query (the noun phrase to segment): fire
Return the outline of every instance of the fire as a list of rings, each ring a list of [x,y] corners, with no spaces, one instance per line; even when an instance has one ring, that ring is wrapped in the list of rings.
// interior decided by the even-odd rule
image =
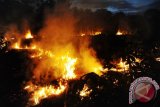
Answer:
[[[19,35],[16,37],[14,39],[12,36],[11,38],[8,37],[7,40],[10,40],[11,43],[11,47],[10,47],[11,49],[36,49],[38,47],[35,44],[32,44],[30,46],[27,46],[27,45],[26,46],[21,46],[21,45],[23,42],[22,41],[23,39],[33,39],[33,36],[31,35],[31,31],[29,30],[27,32],[24,37],[21,37],[21,35]],[[15,41],[13,43],[12,38],[13,38],[13,40],[17,40]],[[7,35],[8,36],[8,35]],[[18,37],[19,36],[19,37]]]
[[[21,49],[20,44],[21,43],[17,42],[13,44],[12,47],[14,49]]]
[[[68,81],[72,79],[76,79],[80,77],[82,75],[90,72],[94,72],[99,75],[102,75],[103,68],[102,65],[96,57],[94,50],[88,48],[88,42],[87,40],[87,45],[83,44],[84,45],[80,46],[80,50],[78,51],[73,44],[62,45],[62,46],[58,44],[54,45],[51,49],[44,48],[42,43],[42,45],[35,42],[30,44],[29,46],[21,46],[23,37],[22,39],[20,39],[11,46],[12,49],[16,49],[21,50],[19,49],[35,50],[31,53],[30,57],[33,58],[40,58],[40,62],[39,60],[38,65],[34,70],[33,73],[33,77],[37,82],[38,80],[40,84],[34,84],[34,81],[32,81],[23,88],[30,94],[30,96],[29,100],[30,104],[36,105],[40,103],[40,101],[51,96],[57,96],[63,93],[66,88],[66,84],[64,84],[61,82],[59,82],[59,86],[55,86],[50,84],[48,85],[39,85],[42,83],[39,81],[52,81],[54,79],[62,79],[67,82]],[[83,89],[80,93],[80,96],[84,97],[89,95],[89,94],[93,91],[88,89],[87,85],[84,85]],[[30,31],[29,30],[25,36],[25,39],[33,39],[33,36],[32,36]],[[97,35],[102,33],[101,32],[96,32],[93,34]],[[83,73],[78,72],[79,69]]]
[[[129,70],[129,63],[128,65],[126,61],[122,61],[122,58],[119,59],[121,60],[117,63],[118,62],[113,62],[113,64],[117,67],[115,68],[114,68],[109,69],[113,71],[124,72]]]
[[[95,35],[100,35],[101,33],[102,32],[98,31],[93,34]]]
[[[88,44],[82,44],[85,46],[81,47],[80,52],[81,50],[80,54],[81,58],[79,59],[80,61],[81,67],[85,70],[83,71],[87,71],[85,73],[93,72],[97,74],[98,75],[102,75],[103,67],[101,62],[96,58],[96,54],[94,50],[89,48],[88,49]]]
[[[34,74],[33,74],[36,80],[39,81],[43,79],[43,81],[47,81],[47,79],[55,78],[60,78],[66,81],[66,82],[69,80],[78,78],[82,75],[86,73],[93,72],[98,73],[96,74],[100,75],[103,73],[101,72],[103,69],[102,64],[97,60],[93,54],[92,50],[85,47],[82,48],[80,53],[78,53],[73,45],[67,45],[67,46],[60,47],[62,46],[58,46],[54,49],[49,51],[39,48],[41,52],[37,52],[42,54],[40,56],[44,57],[43,56],[43,55],[47,56],[47,59],[42,61],[36,69],[35,68]],[[58,95],[64,91],[66,87],[60,83],[61,84],[58,89],[60,91],[56,91],[54,86],[51,85],[42,87],[43,86],[34,85],[32,84],[26,85],[25,89],[30,93],[31,91],[32,93],[30,99],[30,100],[34,102],[35,105],[40,103],[40,101],[51,96],[55,95]],[[84,87],[82,91],[81,90],[80,95],[84,97],[88,95],[93,91],[91,89],[90,91],[86,85],[84,85]],[[82,69],[83,69],[84,72],[82,74],[78,73],[77,66]],[[53,68],[52,70],[48,71],[45,70],[49,68]],[[49,90],[53,90],[55,92],[53,92]],[[40,78],[43,76],[45,78]],[[56,92],[60,92],[57,94],[56,93]]]
[[[26,34],[22,35],[18,33],[14,38],[15,38],[11,43],[11,49],[18,49],[34,50],[29,53],[30,57],[32,58],[36,65],[32,72],[33,75],[31,77],[30,83],[26,84],[24,88],[29,94],[30,96],[29,101],[34,103],[32,104],[36,105],[39,104],[42,100],[51,96],[58,96],[64,92],[67,86],[66,87],[67,82],[73,79],[77,79],[81,77],[83,75],[87,73],[94,72],[99,75],[102,75],[103,68],[102,63],[97,59],[95,51],[91,48],[89,46],[90,40],[86,41],[83,39],[81,43],[79,42],[72,42],[75,38],[75,31],[74,26],[75,24],[72,17],[71,18],[69,14],[64,18],[59,17],[49,18],[45,23],[46,26],[39,31],[37,35],[42,37],[41,39],[37,40],[33,37],[30,30],[28,30]],[[88,89],[87,85],[86,84],[80,94],[82,96],[88,95],[93,91]],[[101,34],[101,30],[98,30],[94,31],[90,31],[83,34],[82,36],[89,35],[93,36]],[[55,80],[62,80],[66,82],[59,81],[59,85],[57,86],[53,85],[51,82]],[[45,37],[43,36],[46,35]],[[78,37],[77,40],[79,39]]]
[[[76,65],[77,59],[76,58],[72,58],[67,56],[68,57],[62,57],[62,60],[65,60],[66,62],[64,65],[66,70],[66,74],[62,77],[66,79],[71,79],[76,78],[76,76],[74,72],[75,68],[75,63]]]
[[[85,36],[87,34],[83,33],[82,32],[81,36]]]
[[[27,49],[32,49],[36,50],[36,52],[31,54],[30,57],[33,58],[41,58],[42,56],[46,56],[50,58],[52,58],[54,55],[51,51],[47,50],[43,50],[42,48],[38,47],[35,45],[30,48]]]
[[[135,58],[135,62],[140,63],[141,63],[142,59],[138,58]]]
[[[96,36],[102,34],[102,32],[100,31],[87,31],[89,32],[84,32],[79,35],[82,36],[89,36],[87,35],[92,36]]]
[[[74,47],[71,45],[67,45],[69,46],[60,47],[56,47],[57,49],[53,50],[54,56],[50,59],[49,60],[50,64],[51,62],[51,67],[54,68],[56,68],[57,73],[53,73],[55,74],[54,77],[58,77],[62,78],[66,80],[73,79],[77,77],[75,73],[76,66],[78,62],[78,56],[77,58],[76,53]],[[58,51],[56,50],[58,49]]]
[[[42,61],[40,61],[40,63],[34,71],[34,76],[38,79],[40,79],[42,74],[44,75],[43,71],[46,71],[46,75],[50,74],[51,77],[56,78],[62,78],[68,80],[77,78],[85,74],[90,72],[94,72],[99,75],[101,75],[102,74],[103,66],[93,53],[91,49],[85,48],[78,50],[81,52],[78,52],[72,44],[68,44],[70,45],[62,46],[57,46],[53,49],[49,51],[44,50],[40,49],[40,52],[36,53],[31,56],[32,58],[37,57],[42,57]],[[43,56],[48,56],[44,59],[43,61]],[[45,70],[48,69],[52,69],[48,71]]]
[[[25,35],[25,39],[32,39],[33,37],[30,30],[29,29]]]
[[[132,33],[128,31],[123,29],[118,29],[117,33],[116,34],[117,36],[121,36],[129,34],[130,34]]]
[[[63,50],[59,50],[57,54],[56,51],[54,55],[53,54],[51,51],[47,51],[41,50],[43,55],[49,56],[47,62],[45,63],[51,63],[51,65],[49,65],[57,70],[57,73],[53,75],[56,77],[56,75],[60,76],[61,80],[63,80],[67,82],[67,80],[73,79],[77,77],[75,73],[75,66],[77,62],[78,59],[73,57],[72,56],[68,50],[67,48],[65,51],[65,47]],[[64,91],[66,88],[66,84],[65,84],[60,81],[59,84],[59,86],[57,87],[53,85],[42,86],[36,85],[31,82],[30,84],[26,85],[24,89],[28,91],[31,95],[29,100],[35,105],[39,104],[41,100],[42,100],[51,96],[55,96],[59,95],[64,92]],[[34,76],[36,76],[39,74],[35,74],[38,73],[43,74],[43,73],[47,75],[49,73],[47,72],[41,72],[37,71],[35,72]],[[43,70],[40,68],[38,68],[38,70]],[[45,82],[45,78],[41,78],[44,80]],[[54,72],[52,71],[51,71],[52,73]],[[45,66],[47,67],[46,64]],[[66,51],[67,49],[67,53]],[[62,54],[63,52],[63,56]],[[40,66],[41,68],[41,65]],[[59,71],[61,72],[58,72]]]
[[[110,70],[120,72],[128,72],[130,68],[129,69],[129,64],[127,64],[127,61],[122,61],[122,58],[119,59],[121,60],[110,62],[114,65],[116,66],[114,67],[113,67],[110,69],[106,68],[101,71],[106,71]],[[135,59],[136,60],[130,63],[134,64],[135,62],[140,63],[141,63],[141,62],[143,59],[138,58],[134,57]]]
[[[31,92],[31,96],[29,100],[29,101],[33,103],[33,105],[36,105],[40,103],[40,101],[48,97],[49,97],[62,94],[65,90],[66,89],[66,85],[64,84],[62,84],[61,80],[59,83],[59,86],[57,87],[53,85],[41,86],[36,85],[32,83],[31,83],[26,86],[25,87],[24,89],[28,91],[30,94]]]
[[[122,57],[120,61],[117,65],[117,69],[119,72],[124,71],[130,70],[129,69],[129,63],[128,65],[126,61],[122,61]]]
[[[24,49],[28,49],[32,50],[37,48],[37,46],[35,45],[28,46],[22,47],[20,43],[18,42],[14,43],[11,47],[11,49],[18,49],[16,50]]]
[[[88,89],[90,88],[86,85],[88,84],[84,84],[84,86],[82,90],[81,90],[79,95],[82,97],[86,97],[89,96],[92,91],[92,89]]]
[[[116,34],[116,35],[120,35],[118,36],[123,35],[123,31],[122,33],[119,29]]]

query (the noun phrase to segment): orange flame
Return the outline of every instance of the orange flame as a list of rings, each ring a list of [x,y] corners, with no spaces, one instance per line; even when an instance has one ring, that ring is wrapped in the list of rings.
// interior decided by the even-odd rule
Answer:
[[[123,35],[123,32],[119,30],[118,30],[116,34],[116,35],[120,35],[118,36]]]
[[[89,36],[87,35],[92,36],[96,36],[102,34],[102,32],[100,31],[87,31],[89,32],[84,32],[79,35],[82,36]]]
[[[93,51],[89,49],[84,48],[80,51],[82,51],[81,55],[82,57],[81,62],[82,66],[81,64],[82,68],[83,68],[87,71],[89,72],[93,72],[99,75],[102,75],[102,72],[101,71],[103,70],[103,66],[102,65],[96,58],[94,54],[96,53],[92,53]]]
[[[12,49],[25,49],[29,50],[32,49],[35,51],[29,56],[32,58],[39,58],[39,60],[38,61],[33,59],[37,65],[34,69],[31,83],[26,85],[24,89],[30,94],[30,98],[29,100],[35,104],[33,105],[39,104],[41,100],[42,100],[51,96],[59,95],[64,92],[65,88],[66,90],[66,85],[64,84],[60,81],[58,87],[55,86],[50,84],[48,85],[41,86],[42,83],[49,83],[54,80],[57,79],[63,79],[67,84],[67,81],[72,79],[76,79],[85,74],[90,72],[94,72],[101,76],[103,68],[103,67],[100,61],[96,58],[96,54],[93,49],[89,48],[89,41],[82,41],[88,43],[86,44],[84,43],[82,44],[78,42],[76,43],[72,41],[76,38],[72,35],[76,35],[74,31],[75,31],[74,26],[75,24],[73,16],[67,15],[64,14],[65,18],[63,17],[61,18],[58,14],[58,17],[50,18],[45,22],[45,27],[41,29],[41,30],[38,35],[42,37],[43,36],[43,38],[39,41],[35,41],[28,45],[24,46],[23,40],[30,39],[34,39],[34,38],[31,34],[30,30],[22,37],[18,35],[17,38],[15,37],[17,41],[11,42],[16,44],[11,46]],[[93,31],[86,33],[86,35],[98,35],[102,33],[98,30],[93,32]],[[36,80],[39,84],[34,84]],[[89,91],[87,90],[89,89],[86,90],[86,86],[84,86],[84,90]],[[83,90],[81,93],[82,97],[83,95]],[[20,45],[23,44],[23,46]]]
[[[93,34],[95,35],[100,35],[101,33],[102,32],[98,31]]]
[[[138,58],[135,58],[135,62],[140,63],[141,63],[142,59]]]
[[[68,80],[77,78],[86,73],[93,72],[94,72],[99,75],[102,75],[103,68],[102,65],[96,57],[94,50],[88,48],[88,42],[87,40],[87,44],[83,44],[80,48],[79,53],[73,44],[61,45],[63,46],[55,44],[53,48],[49,50],[43,47],[43,43],[42,46],[38,43],[34,42],[35,43],[30,44],[30,46],[23,46],[22,48],[21,44],[22,40],[18,38],[18,41],[13,44],[11,48],[14,49],[23,49],[32,50],[36,51],[29,56],[32,58],[42,58],[38,65],[35,69],[33,73],[33,77],[37,80],[35,81],[39,81],[42,79],[47,82],[47,79],[51,79],[51,80],[59,78],[63,79],[66,81]],[[31,83],[26,85],[24,89],[31,94],[29,101],[33,102],[34,106],[40,103],[40,101],[51,96],[59,95],[64,92],[65,88],[66,90],[66,85],[62,84],[61,81],[59,87],[55,87],[54,85],[50,85],[42,86]],[[90,89],[88,92],[87,86],[84,86],[83,91],[79,92],[81,96],[85,97],[85,93],[88,96],[91,91]],[[33,38],[30,31],[29,30],[25,36],[25,39],[29,39]],[[77,67],[83,70],[83,73],[78,73],[77,69]],[[101,33],[102,32],[96,32],[93,34],[97,35]],[[47,70],[50,69],[52,70]]]
[[[31,98],[29,99],[31,103],[32,101],[33,105],[35,105],[39,104],[41,100],[46,98],[50,96],[60,95],[61,94],[65,91],[66,87],[66,85],[61,83],[62,82],[59,82],[59,86],[57,87],[52,85],[44,86],[39,86],[32,83],[31,83],[26,86],[25,87],[24,89],[31,93]]]
[[[38,47],[34,44],[31,44],[31,46],[24,46],[22,47],[21,45],[22,41],[24,38],[27,39],[33,39],[33,35],[32,37],[31,33],[29,29],[25,35],[25,37],[18,37],[18,36],[13,39],[18,40],[13,42],[11,41],[10,41],[12,44],[10,48],[13,49],[35,49]],[[7,38],[8,40],[12,40],[12,38]],[[8,36],[8,35],[7,34],[7,36]],[[19,34],[19,36],[20,36],[20,35]]]
[[[63,57],[62,55],[62,60],[65,60],[66,62],[64,65],[66,70],[66,74],[62,77],[66,79],[71,79],[76,78],[76,76],[74,72],[75,68],[75,63],[76,65],[77,59],[76,58],[72,58],[67,56],[68,57]]]
[[[125,72],[129,70],[129,63],[128,65],[126,61],[122,61],[122,58],[119,59],[121,60],[117,63],[118,62],[113,62],[116,66],[116,68],[112,68],[109,70],[120,72]]]
[[[32,39],[33,37],[30,30],[29,29],[25,35],[25,39]]]
[[[11,47],[11,49],[15,49],[19,50],[22,49],[26,49],[30,50],[37,49],[37,46],[35,45],[28,46],[22,47],[20,43],[21,42],[18,42],[14,43]]]
[[[23,88],[30,94],[30,96],[29,100],[35,104],[33,105],[39,104],[41,100],[42,100],[51,96],[59,95],[65,91],[67,81],[78,78],[84,74],[91,72],[94,72],[101,76],[103,68],[103,67],[101,63],[96,57],[96,55],[93,49],[89,48],[89,41],[85,41],[79,42],[79,38],[75,38],[76,33],[74,28],[77,21],[72,13],[70,14],[71,11],[66,9],[64,10],[59,8],[54,10],[55,15],[50,15],[46,16],[47,20],[45,20],[44,24],[45,26],[38,32],[38,36],[41,36],[41,39],[36,41],[36,40],[32,41],[30,40],[35,39],[32,35],[30,30],[27,31],[25,35],[21,35],[16,28],[11,28],[11,31],[6,33],[7,37],[6,35],[7,40],[10,40],[11,44],[11,49],[24,49],[31,50],[29,49],[35,50],[30,54],[29,52],[31,58],[36,58],[32,60],[35,61],[36,65],[32,73],[34,75],[30,78],[31,80],[32,81]],[[95,36],[101,34],[101,30],[97,30],[85,32],[82,36],[87,35]],[[59,86],[57,86],[50,84],[53,80],[57,80],[61,79],[65,81],[65,84],[61,81],[59,81]],[[88,91],[87,86],[84,86],[84,93],[88,94],[92,91],[86,92]],[[82,90],[81,94],[82,96],[84,95]],[[45,83],[47,83],[47,85],[41,85]],[[60,12],[64,15],[62,15],[57,12]],[[39,57],[38,61],[35,59]],[[57,17],[56,13],[58,13]],[[87,44],[84,43],[86,42]]]
[[[21,49],[20,44],[21,43],[17,42],[13,44],[12,47],[14,49]]]
[[[84,84],[84,86],[82,90],[81,90],[79,95],[82,97],[86,97],[89,96],[92,91],[92,89],[89,89],[87,85],[88,84]]]
[[[121,30],[119,29],[116,34],[118,36],[122,36],[127,34],[131,34],[130,33],[129,31]]]
[[[66,46],[60,47],[56,47],[56,49],[51,51],[46,51],[40,48],[41,54],[41,56],[45,55],[48,56],[47,60],[42,60],[42,63],[36,68],[34,72],[34,76],[38,82],[41,78],[42,80],[41,75],[45,76],[43,75],[45,74],[47,78],[43,78],[44,80],[48,79],[48,74],[51,74],[50,77],[56,78],[61,78],[65,80],[67,80],[74,79],[79,77],[84,74],[81,74],[77,75],[76,72],[77,72],[76,70],[77,66],[82,68],[83,70],[84,68],[84,73],[93,72],[97,73],[98,75],[102,75],[101,70],[103,70],[101,63],[98,62],[98,61],[93,54],[93,52],[91,55],[91,50],[83,47],[83,48],[80,53],[77,53],[77,52],[72,45],[68,45]],[[30,88],[28,88],[28,85],[25,87],[33,91],[36,94],[32,94],[31,98],[29,99],[34,99],[34,104],[38,104],[41,100],[50,96],[50,94],[38,94],[40,93],[49,92],[46,90],[50,90],[50,88],[40,88],[36,91],[33,87],[36,87],[34,86],[30,86]],[[43,68],[53,68],[54,70],[44,72]],[[83,95],[83,90],[81,93],[82,97]],[[84,91],[86,88],[86,86],[84,86]],[[56,95],[60,95],[58,94],[53,94]],[[28,90],[27,90],[28,92],[30,91]],[[47,67],[46,65],[47,63]],[[38,99],[37,97],[38,95]]]

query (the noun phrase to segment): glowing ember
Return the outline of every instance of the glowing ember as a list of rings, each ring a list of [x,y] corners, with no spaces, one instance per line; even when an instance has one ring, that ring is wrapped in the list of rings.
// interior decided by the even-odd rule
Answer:
[[[80,95],[81,97],[85,97],[89,96],[92,91],[92,89],[89,89],[87,85],[88,84],[84,84],[84,86],[82,90],[80,91]]]
[[[25,36],[26,39],[32,39],[33,37],[29,29]]]
[[[118,82],[119,82],[116,78],[115,81],[112,83],[118,86]]]
[[[40,101],[48,97],[49,97],[62,94],[65,90],[66,89],[66,85],[61,83],[62,82],[60,82],[58,87],[52,85],[44,86],[39,86],[31,83],[26,86],[25,87],[24,89],[28,91],[30,94],[31,92],[31,96],[29,100],[29,101],[33,103],[33,105],[36,105],[40,103]]]

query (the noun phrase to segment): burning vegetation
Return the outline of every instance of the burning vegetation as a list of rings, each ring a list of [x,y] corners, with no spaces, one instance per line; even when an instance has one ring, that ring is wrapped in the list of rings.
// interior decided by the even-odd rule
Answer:
[[[74,21],[73,16],[67,14],[64,16],[49,16],[49,18],[47,18],[46,24],[47,26],[42,29],[39,34],[42,38],[38,41],[36,41],[30,30],[27,30],[25,34],[21,34],[17,33],[14,35],[13,40],[11,38],[9,34],[10,32],[5,34],[8,36],[6,36],[7,40],[11,43],[9,47],[10,50],[14,49],[15,50],[21,50],[32,51],[29,56],[36,63],[36,67],[34,69],[32,73],[33,74],[30,81],[26,82],[24,89],[30,94],[29,103],[30,104],[36,105],[40,103],[40,101],[46,98],[53,96],[57,96],[61,94],[66,90],[67,86],[67,82],[71,80],[80,78],[83,75],[90,72],[93,72],[99,75],[102,75],[103,67],[102,63],[99,60],[96,56],[96,54],[94,50],[90,47],[89,48],[90,40],[91,39],[87,38],[75,38],[75,34],[73,31],[74,25],[73,27]],[[94,33],[93,32],[90,34],[86,34],[89,35],[97,35],[102,34],[98,32]],[[59,80],[57,81],[57,85],[52,84],[53,80]],[[83,96],[83,92],[79,92],[81,93],[79,94]],[[69,27],[67,27],[63,25],[67,25]],[[20,34],[21,38],[18,38]],[[40,60],[37,63],[36,60]],[[79,43],[78,39],[81,41]],[[77,41],[76,44],[74,41]],[[74,38],[75,40],[73,41]]]
[[[157,37],[152,37],[155,32],[151,28],[149,33],[146,33],[149,27],[143,27],[136,24],[135,22],[142,22],[142,16],[137,16],[137,20],[132,19],[136,16],[126,16],[124,14],[120,13],[114,15],[108,11],[101,9],[94,12],[90,10],[81,10],[73,8],[70,8],[70,4],[65,0],[60,2],[56,1],[54,5],[50,6],[55,8],[45,7],[46,11],[40,8],[41,12],[37,12],[38,16],[32,17],[33,19],[27,19],[28,25],[24,24],[10,25],[9,26],[0,39],[0,55],[1,59],[0,63],[3,67],[0,66],[0,70],[5,70],[7,67],[12,71],[18,72],[14,77],[16,77],[23,75],[20,84],[24,100],[22,106],[27,106],[43,107],[49,105],[55,105],[52,103],[48,103],[47,101],[58,103],[56,106],[60,107],[96,107],[105,105],[110,106],[115,105],[119,102],[122,102],[121,96],[124,96],[125,102],[123,105],[128,105],[127,101],[128,99],[128,88],[131,82],[136,78],[143,75],[148,75],[154,77],[158,81],[160,75],[156,73],[159,69],[160,55],[160,43]],[[32,20],[36,17],[40,17],[38,21]],[[152,19],[145,19],[144,23],[147,25],[146,22]],[[46,6],[46,4],[42,4],[42,8]],[[152,44],[148,46],[148,40]],[[147,36],[142,39],[142,38],[145,34]],[[152,69],[156,72],[151,73]],[[6,75],[11,74],[8,71]],[[19,60],[23,60],[22,62],[18,62]],[[119,101],[115,101],[115,99],[119,99]],[[20,107],[17,103],[16,107]],[[159,31],[156,31],[158,36]],[[16,60],[17,56],[21,58],[17,59]],[[56,99],[60,101],[60,106],[58,101]],[[150,24],[154,27],[153,23]],[[22,73],[17,71],[22,71]],[[32,14],[34,14],[34,10]],[[14,56],[16,56],[14,60]]]

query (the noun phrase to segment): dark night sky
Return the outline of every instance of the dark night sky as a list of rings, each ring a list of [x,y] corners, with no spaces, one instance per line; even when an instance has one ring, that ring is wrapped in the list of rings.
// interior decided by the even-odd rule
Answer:
[[[97,8],[101,8],[105,9],[104,8],[112,12],[117,12],[121,11],[127,13],[134,13],[143,11],[147,9],[156,7],[158,3],[159,4],[160,4],[160,0],[71,0],[72,2],[72,7],[86,8],[93,9],[91,10],[96,10]]]

